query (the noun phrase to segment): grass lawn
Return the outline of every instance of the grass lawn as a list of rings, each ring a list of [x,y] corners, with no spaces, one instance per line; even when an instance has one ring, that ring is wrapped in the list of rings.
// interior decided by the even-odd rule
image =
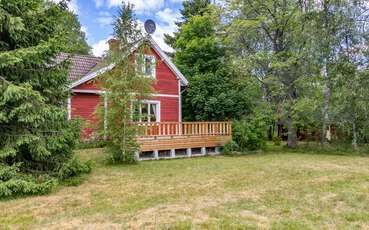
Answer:
[[[0,229],[147,229],[369,229],[369,157],[308,154],[282,152],[270,154],[257,154],[234,157],[211,157],[143,162],[132,166],[108,166],[103,164],[101,149],[79,150],[80,155],[85,159],[89,158],[96,162],[93,171],[81,185],[74,187],[62,187],[50,195],[45,196],[22,198],[12,200],[0,201]]]

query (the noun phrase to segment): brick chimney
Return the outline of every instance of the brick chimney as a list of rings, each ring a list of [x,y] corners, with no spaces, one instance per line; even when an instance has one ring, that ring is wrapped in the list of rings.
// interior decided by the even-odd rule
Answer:
[[[119,40],[115,38],[112,38],[108,40],[109,48],[110,51],[117,51],[119,48]]]

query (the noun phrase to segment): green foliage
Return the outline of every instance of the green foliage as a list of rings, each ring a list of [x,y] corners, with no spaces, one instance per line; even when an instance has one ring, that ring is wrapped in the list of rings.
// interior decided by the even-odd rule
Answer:
[[[215,32],[215,26],[220,23],[217,13],[209,9],[207,14],[201,15],[197,15],[190,18],[187,23],[183,24],[181,28],[181,31],[177,36],[175,47],[177,50],[174,57],[174,61],[178,67],[185,76],[194,76],[198,74],[214,73],[223,66],[222,59],[224,56],[225,49],[221,46],[217,40]]]
[[[192,17],[198,15],[202,15],[207,11],[207,7],[211,4],[211,0],[186,0],[182,2],[182,9],[180,9],[181,15],[181,20],[175,23],[176,25],[180,27],[179,30],[181,30],[181,25],[187,23],[188,20]],[[175,31],[174,36],[172,36],[168,34],[164,34],[165,39],[164,39],[166,43],[170,46],[174,48],[176,46],[176,42],[178,35],[181,32],[176,32]]]
[[[106,141],[102,140],[91,140],[86,141],[83,141],[78,143],[76,147],[78,149],[83,149],[100,148],[104,148],[106,145],[107,144]]]
[[[240,151],[240,148],[236,141],[231,140],[233,141],[231,141],[227,143],[223,146],[223,153],[227,155],[230,154],[234,154],[232,153]]]
[[[349,56],[345,62],[350,59],[355,60],[362,63],[356,66],[356,71],[360,68],[367,71],[367,56],[363,55],[367,49],[368,33],[367,8],[363,1],[310,1],[306,2],[296,1],[260,0],[250,1],[231,0],[226,7],[225,22],[223,41],[227,45],[233,69],[241,76],[252,77],[263,87],[263,98],[274,109],[278,123],[283,124],[288,130],[288,146],[293,147],[297,145],[296,133],[298,126],[314,130],[320,129],[324,140],[327,125],[340,123],[339,119],[331,118],[335,109],[331,95],[336,92],[356,92],[352,88],[348,91],[334,87],[338,75],[337,68],[346,65],[339,60],[344,56]],[[352,110],[346,107],[346,111],[349,115]],[[347,95],[341,95],[342,100]]]
[[[7,181],[16,176],[19,171],[20,164],[17,164],[10,166],[2,164],[0,164],[0,181]]]
[[[92,163],[91,161],[83,162],[78,158],[77,157],[73,157],[73,158],[63,165],[60,169],[58,173],[58,177],[62,180],[63,180],[78,176],[78,175],[90,173],[92,168]]]
[[[66,101],[69,96],[68,62],[57,63],[54,61],[57,54],[61,52],[75,52],[84,53],[88,52],[88,47],[80,30],[78,19],[62,5],[42,0],[10,0],[8,1],[0,1],[0,131],[0,163],[20,170],[15,175],[14,168],[6,168],[7,172],[11,174],[11,179],[0,182],[4,196],[27,194],[40,194],[49,191],[54,185],[59,170],[74,157],[73,149],[80,134],[78,121],[67,121]],[[39,182],[39,177],[46,178]]]
[[[273,142],[275,146],[280,146],[282,141],[282,139],[280,137],[276,136],[274,137],[273,138]]]
[[[222,120],[239,119],[252,113],[253,108],[257,105],[258,99],[254,98],[261,98],[261,91],[258,84],[251,81],[236,78],[224,71],[217,71],[217,73],[211,73],[200,75],[190,78],[190,84],[186,92],[186,96],[184,98],[184,120],[200,120],[204,121],[215,120],[213,121]]]
[[[57,184],[57,180],[53,179],[43,182],[39,183],[29,177],[30,178],[26,180],[24,179],[11,179],[7,181],[3,182],[0,183],[0,199],[4,198],[21,196],[28,195],[41,195],[46,194],[50,192],[55,188]]]
[[[117,40],[118,44],[115,49],[109,52],[106,59],[106,65],[115,63],[115,67],[110,71],[102,75],[100,79],[104,88],[108,89],[108,93],[104,96],[108,107],[106,115],[102,106],[97,110],[100,117],[100,125],[101,134],[105,136],[107,140],[107,146],[106,151],[108,155],[108,161],[111,163],[135,163],[135,154],[139,149],[136,138],[139,133],[138,125],[132,122],[135,117],[134,109],[141,104],[143,99],[148,98],[153,90],[152,87],[153,80],[145,75],[140,67],[144,64],[144,54],[150,53],[150,49],[142,35],[136,19],[132,11],[133,5],[123,3],[119,11],[119,15],[114,26],[114,34]],[[132,49],[138,42],[142,45],[136,49],[134,54],[130,54]]]
[[[221,120],[238,119],[249,114],[255,102],[254,98],[261,95],[259,86],[236,76],[236,73],[229,68],[229,64],[225,59],[226,55],[225,48],[217,37],[216,30],[220,23],[220,17],[218,11],[206,1],[192,1],[187,4],[194,4],[183,12],[186,19],[181,25],[180,32],[176,34],[175,46],[176,52],[174,56],[174,60],[176,64],[188,79],[189,83],[184,97],[183,106],[184,120]]]
[[[244,151],[251,150],[249,151],[260,149],[265,146],[266,142],[266,128],[265,126],[261,126],[254,121],[252,120],[248,120],[250,121],[237,121],[233,123],[233,126],[232,137],[239,147],[238,151]]]
[[[266,144],[267,134],[267,130],[273,120],[271,116],[272,112],[266,105],[260,104],[257,109],[255,109],[254,113],[248,117],[242,120],[238,121],[234,121],[232,124],[232,139],[239,147],[237,151],[250,151],[257,150],[263,148]]]
[[[0,164],[0,199],[19,196],[28,195],[38,195],[45,194],[49,192],[54,188],[55,188],[57,184],[57,180],[52,178],[48,176],[40,176],[37,178],[24,174],[20,173],[20,164],[17,164],[10,166],[4,164]]]

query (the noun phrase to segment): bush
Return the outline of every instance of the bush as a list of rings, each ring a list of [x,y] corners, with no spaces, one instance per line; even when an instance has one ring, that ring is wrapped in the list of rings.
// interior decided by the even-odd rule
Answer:
[[[106,147],[106,141],[102,140],[90,140],[86,141],[83,141],[77,144],[77,149],[83,149],[98,148],[102,148]]]
[[[68,162],[63,165],[59,171],[58,175],[59,179],[64,180],[73,177],[78,176],[82,174],[90,173],[92,168],[92,161],[82,162],[76,157],[74,157]]]
[[[4,198],[20,196],[25,195],[40,195],[49,193],[52,189],[56,187],[58,183],[56,179],[51,179],[47,180],[44,182],[40,183],[36,182],[33,178],[29,177],[28,179],[18,178],[20,179],[13,178],[9,180],[4,182],[4,181],[0,182],[0,198]]]
[[[16,164],[12,166],[8,166],[3,164],[0,164],[0,181],[7,181],[16,176],[19,170],[20,164]]]
[[[276,136],[274,137],[273,138],[273,142],[275,146],[280,146],[282,141],[282,139],[280,137]]]
[[[66,163],[61,167],[58,173],[58,178],[49,175],[44,173],[36,176],[30,174],[22,173],[20,169],[21,165],[20,163],[9,166],[4,164],[0,164],[0,199],[29,195],[41,195],[46,194],[50,192],[58,185],[58,181],[64,181],[69,180],[67,185],[75,185],[80,184],[83,178],[79,175],[91,172],[91,162],[81,162],[76,156]]]
[[[36,178],[19,173],[20,164],[16,164],[11,166],[0,164],[0,199],[11,197],[21,196],[26,195],[39,195],[49,193],[58,184],[56,179],[54,179],[48,176],[40,176]]]
[[[266,144],[266,127],[265,123],[257,119],[251,119],[249,120],[239,121],[233,122],[233,133],[232,137],[234,142],[238,145],[240,151],[250,151],[257,150],[263,148]]]
[[[235,141],[231,140],[233,141],[231,141],[224,145],[223,149],[223,153],[226,154],[231,154],[235,152],[238,152],[240,149],[238,145]]]

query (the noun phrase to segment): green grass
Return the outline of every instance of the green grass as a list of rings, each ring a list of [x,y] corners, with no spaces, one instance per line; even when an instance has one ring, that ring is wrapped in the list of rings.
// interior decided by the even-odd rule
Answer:
[[[272,153],[261,153],[232,157],[225,156],[143,162],[130,166],[110,166],[103,164],[103,154],[101,149],[92,149],[80,150],[79,154],[85,159],[91,159],[96,163],[93,172],[81,184],[70,182],[78,186],[65,186],[49,195],[0,201],[0,229],[73,229],[77,228],[96,229],[278,229],[369,229],[369,157],[357,155],[347,156],[309,152],[304,154],[296,150],[290,153],[280,148]]]

